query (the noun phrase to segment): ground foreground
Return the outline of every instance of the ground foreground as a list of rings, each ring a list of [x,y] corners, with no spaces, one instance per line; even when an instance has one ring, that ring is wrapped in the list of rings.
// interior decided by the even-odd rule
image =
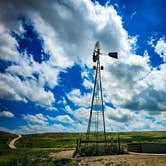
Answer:
[[[73,159],[81,166],[166,166],[166,155],[150,155],[132,154],[126,154],[122,155],[113,155],[105,156],[87,157],[77,157]],[[59,159],[66,158],[72,158],[73,151],[69,150],[71,151],[66,151],[54,153],[50,153],[49,156],[53,158]]]
[[[77,160],[79,163],[79,165],[86,166],[84,165],[93,166],[127,166],[166,166],[166,156],[152,156],[136,155],[126,154],[124,155],[119,155],[107,156],[101,157],[103,156],[96,157],[92,157],[78,158]]]

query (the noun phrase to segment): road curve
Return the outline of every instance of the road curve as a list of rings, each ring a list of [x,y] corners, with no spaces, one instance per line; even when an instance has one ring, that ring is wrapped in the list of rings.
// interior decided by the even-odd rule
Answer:
[[[23,136],[20,134],[19,133],[18,137],[15,138],[10,141],[9,146],[10,149],[16,149],[16,148],[15,144],[17,140],[21,138]]]

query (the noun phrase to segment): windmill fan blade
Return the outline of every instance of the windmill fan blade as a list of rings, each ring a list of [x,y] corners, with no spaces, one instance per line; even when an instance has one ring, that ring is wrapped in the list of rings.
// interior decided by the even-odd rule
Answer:
[[[109,56],[113,58],[118,59],[118,53],[116,52],[109,52],[108,55]]]

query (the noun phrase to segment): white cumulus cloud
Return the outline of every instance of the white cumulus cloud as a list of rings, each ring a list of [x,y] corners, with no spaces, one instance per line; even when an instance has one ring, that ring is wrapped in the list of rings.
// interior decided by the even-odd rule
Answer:
[[[155,51],[158,55],[159,54],[160,57],[163,58],[164,62],[166,62],[166,40],[165,42],[164,38],[160,38],[157,42],[157,44],[155,46]]]
[[[14,116],[15,115],[11,112],[7,111],[3,111],[1,112],[0,113],[0,117],[2,117],[13,118]]]
[[[60,116],[56,116],[55,119],[55,120],[59,121],[63,123],[72,123],[73,121],[71,117],[67,115],[58,115]]]
[[[32,101],[40,105],[52,108],[53,103],[57,102],[51,89],[58,85],[58,76],[60,71],[63,71],[77,62],[83,69],[86,63],[88,69],[93,66],[92,61],[92,55],[94,44],[98,39],[101,44],[101,49],[103,52],[114,51],[118,52],[119,60],[114,60],[109,57],[101,57],[101,64],[104,65],[104,71],[102,71],[104,102],[114,104],[117,109],[111,109],[107,119],[110,125],[116,125],[121,129],[136,129],[141,128],[148,129],[157,128],[157,123],[152,124],[152,122],[146,118],[144,114],[135,115],[134,111],[145,111],[148,116],[149,111],[158,114],[165,111],[166,105],[165,99],[166,95],[165,85],[166,85],[165,64],[160,65],[157,70],[150,65],[150,58],[147,49],[143,55],[137,55],[135,50],[137,47],[137,36],[130,36],[123,26],[123,20],[118,14],[115,8],[111,5],[102,6],[98,3],[94,3],[89,0],[71,0],[67,1],[63,0],[59,1],[50,0],[49,2],[42,0],[38,0],[34,1],[30,0],[23,1],[17,0],[0,1],[0,8],[1,12],[0,19],[1,24],[0,29],[1,38],[0,45],[0,59],[7,60],[12,62],[11,66],[6,68],[5,73],[1,73],[0,82],[0,95],[1,99],[17,100],[27,102]],[[50,57],[47,61],[39,63],[34,60],[32,55],[27,55],[27,53],[20,55],[15,47],[18,46],[17,41],[11,36],[10,32],[13,28],[20,36],[24,31],[18,21],[20,14],[32,20],[32,25],[43,40],[43,48],[45,52],[49,53]],[[87,120],[88,116],[88,110],[91,100],[91,93],[86,93],[82,92],[78,89],[74,89],[65,96],[79,109],[73,110],[75,118]],[[166,45],[163,37],[157,41],[156,45],[152,41],[156,53],[166,62]],[[85,88],[92,87],[91,76],[87,73],[92,71],[88,70],[82,73],[83,85]],[[36,116],[27,114],[24,118],[29,121],[31,115],[34,122],[44,124],[48,121],[41,118],[41,114],[36,120]],[[122,121],[126,122],[137,117],[138,121],[137,126],[126,126],[122,126]],[[69,116],[66,115],[57,117],[57,120],[73,121]],[[70,114],[72,113],[70,107],[66,107],[66,111]],[[49,86],[50,90],[44,89],[45,85]],[[144,118],[145,122],[141,124],[141,117]],[[38,75],[38,79],[34,78],[34,74]],[[21,80],[17,75],[24,77]],[[64,129],[62,125],[58,127]],[[29,126],[28,130],[33,128]],[[45,129],[49,126],[44,126]]]
[[[43,124],[41,125],[46,124],[49,122],[47,122],[47,118],[45,118],[43,114],[40,113],[38,114],[33,115],[29,114],[23,115],[23,119],[27,121],[28,123],[33,124]]]

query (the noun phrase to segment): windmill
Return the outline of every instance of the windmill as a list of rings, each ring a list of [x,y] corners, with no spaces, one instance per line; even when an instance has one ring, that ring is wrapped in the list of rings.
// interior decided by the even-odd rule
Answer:
[[[91,107],[90,111],[88,124],[86,136],[86,141],[87,143],[92,142],[99,143],[97,142],[102,142],[107,143],[106,132],[105,122],[104,105],[102,88],[101,71],[102,69],[103,71],[104,67],[100,65],[100,55],[102,55],[104,54],[108,56],[113,58],[118,59],[118,55],[117,52],[109,52],[108,54],[102,53],[100,51],[100,45],[99,41],[97,41],[93,52],[93,62],[96,64],[92,67],[95,71],[95,78],[93,92],[92,96]],[[93,138],[92,136],[93,134]]]

